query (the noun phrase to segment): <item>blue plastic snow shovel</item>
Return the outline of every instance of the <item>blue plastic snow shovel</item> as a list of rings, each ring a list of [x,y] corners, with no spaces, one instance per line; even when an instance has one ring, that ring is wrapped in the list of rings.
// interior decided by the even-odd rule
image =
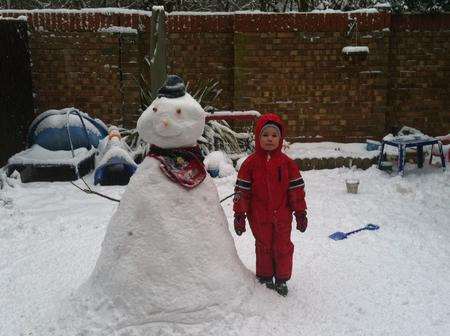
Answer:
[[[335,232],[328,237],[336,241],[345,239],[350,235],[364,230],[368,230],[370,231],[379,229],[379,225],[369,224],[364,227],[347,233],[341,232]]]

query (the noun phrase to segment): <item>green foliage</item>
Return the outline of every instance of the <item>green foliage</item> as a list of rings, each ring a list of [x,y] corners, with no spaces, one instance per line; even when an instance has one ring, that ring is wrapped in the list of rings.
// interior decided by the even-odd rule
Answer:
[[[145,157],[149,150],[149,145],[141,139],[138,132],[136,128],[131,129],[127,129],[119,127],[119,130],[123,140],[130,148],[133,153],[133,156],[136,162],[136,163],[140,163]]]
[[[248,132],[239,133],[232,130],[229,124],[223,120],[211,120],[206,123],[205,126],[204,132],[200,141],[200,147],[203,154],[206,155],[213,151],[224,151],[232,159],[236,159],[246,153],[253,151],[253,137],[252,133]]]
[[[191,92],[192,97],[201,105],[206,112],[211,112],[218,110],[213,106],[214,102],[222,92],[222,89],[219,88],[219,82],[212,79],[208,80],[204,80],[199,82],[194,86],[188,81],[186,85],[186,91]]]
[[[420,13],[434,13],[450,11],[450,0],[393,0],[390,2],[394,12],[399,13],[405,12]]]
[[[200,140],[200,147],[204,156],[211,152],[220,150],[228,154],[228,156],[232,158],[237,157],[247,152],[252,150],[252,134],[247,132],[240,133],[233,131],[230,125],[225,120],[212,120],[206,122],[203,134]],[[215,111],[214,102],[222,92],[222,90],[218,88],[219,82],[210,79],[208,80],[199,82],[192,91],[192,97],[197,100],[207,113]],[[187,90],[190,86],[189,82],[187,84]]]

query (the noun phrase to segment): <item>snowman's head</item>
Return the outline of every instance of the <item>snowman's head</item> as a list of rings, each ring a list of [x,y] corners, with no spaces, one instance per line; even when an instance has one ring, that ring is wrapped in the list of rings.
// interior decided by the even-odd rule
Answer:
[[[137,129],[142,139],[150,144],[163,148],[175,148],[196,146],[198,138],[202,135],[205,123],[205,112],[198,102],[193,99],[189,94],[184,92],[184,84],[179,76],[169,76],[165,86],[160,89],[158,97],[152,103],[143,113],[140,117],[137,123]]]

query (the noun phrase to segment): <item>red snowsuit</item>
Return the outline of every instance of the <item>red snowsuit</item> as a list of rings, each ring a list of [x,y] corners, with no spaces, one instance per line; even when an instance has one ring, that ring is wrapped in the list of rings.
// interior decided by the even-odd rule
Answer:
[[[264,114],[257,122],[255,129],[255,138],[256,150],[243,163],[238,173],[235,190],[234,205],[233,209],[236,215],[246,214],[253,234],[255,238],[256,262],[256,277],[274,277],[278,280],[289,280],[291,276],[293,251],[294,247],[290,239],[292,216],[292,212],[300,212],[306,210],[304,183],[298,167],[293,160],[281,152],[284,135],[284,131],[281,119],[276,114]],[[260,135],[262,127],[269,122],[273,122],[279,125],[281,130],[280,143],[277,149],[269,153],[262,149],[260,145]]]

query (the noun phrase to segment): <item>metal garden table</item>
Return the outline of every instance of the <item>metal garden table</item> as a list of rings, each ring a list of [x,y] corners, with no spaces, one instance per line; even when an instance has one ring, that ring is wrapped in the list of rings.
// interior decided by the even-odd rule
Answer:
[[[443,171],[446,167],[445,159],[443,151],[442,143],[437,139],[429,137],[424,138],[407,139],[398,138],[397,140],[396,138],[389,140],[383,140],[381,146],[380,155],[378,161],[378,168],[381,169],[383,158],[384,150],[387,145],[393,146],[397,148],[399,153],[398,162],[398,173],[403,176],[404,174],[406,151],[407,148],[417,148],[417,166],[422,169],[424,160],[423,153],[423,147],[426,146],[435,144],[438,145]]]

